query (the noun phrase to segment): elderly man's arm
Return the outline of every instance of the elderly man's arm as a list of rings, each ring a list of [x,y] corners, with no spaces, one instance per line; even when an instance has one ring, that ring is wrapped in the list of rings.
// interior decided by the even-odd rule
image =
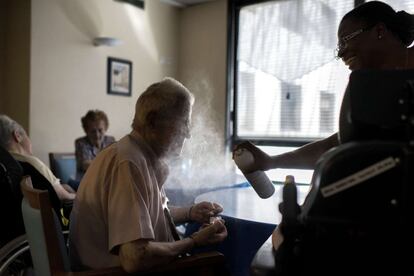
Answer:
[[[213,223],[200,229],[189,237],[182,240],[171,242],[158,242],[146,240],[138,240],[127,243],[121,245],[119,251],[120,262],[124,270],[130,273],[147,270],[158,265],[163,265],[168,263],[175,259],[180,254],[191,251],[195,246],[203,246],[220,242],[227,237],[227,230],[224,225],[224,221],[218,220]]]
[[[130,273],[147,270],[157,265],[162,265],[170,262],[183,252],[190,251],[194,246],[194,242],[190,237],[182,240],[173,242],[157,242],[145,240],[138,240],[121,245],[119,253],[121,264],[124,270]]]

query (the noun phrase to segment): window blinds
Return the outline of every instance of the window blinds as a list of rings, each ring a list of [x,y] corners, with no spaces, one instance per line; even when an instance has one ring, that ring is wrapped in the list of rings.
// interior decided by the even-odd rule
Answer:
[[[334,52],[337,42],[337,29],[340,21],[344,14],[354,7],[354,0],[293,0],[289,1],[271,1],[240,8],[238,28],[235,106],[235,135],[240,139],[262,138],[286,141],[302,140],[307,141],[328,136],[338,129],[339,110],[350,71],[339,61],[334,58]]]

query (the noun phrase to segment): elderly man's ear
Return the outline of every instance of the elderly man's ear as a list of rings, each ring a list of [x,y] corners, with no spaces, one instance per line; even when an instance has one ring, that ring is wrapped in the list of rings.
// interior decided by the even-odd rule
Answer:
[[[15,130],[14,130],[12,134],[13,138],[13,140],[17,143],[21,143],[24,137],[22,135],[19,131]]]

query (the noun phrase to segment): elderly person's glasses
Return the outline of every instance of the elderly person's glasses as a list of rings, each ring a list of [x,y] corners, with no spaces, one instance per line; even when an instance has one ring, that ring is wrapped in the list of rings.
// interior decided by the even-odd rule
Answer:
[[[340,38],[338,42],[337,47],[335,50],[335,58],[339,60],[341,58],[340,53],[341,53],[348,47],[347,42],[351,40],[359,35],[364,32],[372,28],[374,26],[370,26],[368,27],[362,28],[355,31],[351,33]]]

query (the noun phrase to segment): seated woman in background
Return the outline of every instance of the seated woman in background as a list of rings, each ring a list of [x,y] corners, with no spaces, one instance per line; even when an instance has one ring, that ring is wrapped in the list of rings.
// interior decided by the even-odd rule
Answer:
[[[77,166],[77,180],[81,179],[92,161],[102,149],[115,142],[115,138],[112,136],[106,136],[105,134],[109,126],[109,122],[107,116],[103,111],[97,110],[89,110],[85,116],[81,118],[82,126],[85,132],[86,136],[76,139],[75,144],[75,151]]]
[[[60,204],[59,200],[62,202],[71,201],[75,198],[75,192],[67,184],[61,184],[59,179],[55,177],[49,168],[39,159],[32,154],[32,146],[31,141],[23,127],[15,121],[6,115],[0,114],[0,146],[9,151],[14,158],[22,165],[24,175],[30,175],[34,188],[46,189],[53,194],[52,187],[58,198],[58,199],[54,200],[51,195],[51,201],[58,201],[56,202],[52,202],[52,205],[56,206]]]

